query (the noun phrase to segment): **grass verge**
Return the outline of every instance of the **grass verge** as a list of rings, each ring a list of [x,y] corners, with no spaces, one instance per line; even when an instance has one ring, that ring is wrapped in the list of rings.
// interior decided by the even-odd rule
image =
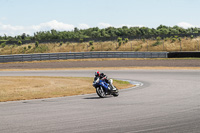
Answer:
[[[93,79],[94,78],[90,78],[76,77],[78,78],[72,77],[32,77],[28,76],[30,77],[0,77],[0,102],[13,101],[22,100],[39,99],[56,97],[60,97],[76,95],[81,95],[86,94],[95,93],[95,90],[92,85]],[[123,89],[128,88],[133,86],[128,82],[124,81],[114,80],[114,85],[119,89]]]

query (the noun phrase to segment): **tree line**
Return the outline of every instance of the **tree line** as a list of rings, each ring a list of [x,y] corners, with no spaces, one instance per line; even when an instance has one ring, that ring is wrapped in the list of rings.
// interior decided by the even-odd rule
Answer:
[[[79,39],[80,41],[84,39],[91,38],[104,38],[121,37],[125,37],[129,36],[134,37],[156,36],[166,35],[170,35],[187,34],[200,33],[200,28],[194,27],[196,28],[189,28],[185,29],[181,27],[177,26],[170,27],[170,26],[161,25],[156,28],[140,27],[130,27],[124,26],[120,28],[110,27],[102,29],[101,29],[97,27],[85,29],[81,29],[75,28],[71,31],[58,31],[53,29],[49,31],[39,31],[35,33],[32,36],[25,33],[21,35],[14,36],[10,36],[4,35],[5,36],[0,36],[0,41],[16,41],[41,40],[47,40],[66,39]]]

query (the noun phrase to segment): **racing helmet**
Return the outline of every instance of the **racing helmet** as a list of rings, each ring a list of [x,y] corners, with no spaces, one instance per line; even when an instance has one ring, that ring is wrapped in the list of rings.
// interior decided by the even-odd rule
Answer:
[[[98,71],[96,71],[95,74],[95,76],[100,76],[100,72]]]

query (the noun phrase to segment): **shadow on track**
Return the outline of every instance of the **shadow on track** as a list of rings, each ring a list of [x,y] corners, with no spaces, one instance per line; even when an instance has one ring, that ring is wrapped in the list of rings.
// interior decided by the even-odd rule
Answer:
[[[85,97],[87,98],[82,98],[85,99],[103,99],[99,97]]]
[[[88,97],[82,99],[104,99],[114,97],[112,96],[108,96],[110,95],[106,96],[105,98],[95,97]]]

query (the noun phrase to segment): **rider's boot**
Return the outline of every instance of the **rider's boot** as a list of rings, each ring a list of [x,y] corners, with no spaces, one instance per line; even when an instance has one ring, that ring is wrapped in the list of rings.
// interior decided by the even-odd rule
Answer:
[[[116,91],[116,88],[114,86],[112,90],[115,91]]]
[[[110,85],[112,89],[112,91],[116,91],[116,89],[111,83]]]

